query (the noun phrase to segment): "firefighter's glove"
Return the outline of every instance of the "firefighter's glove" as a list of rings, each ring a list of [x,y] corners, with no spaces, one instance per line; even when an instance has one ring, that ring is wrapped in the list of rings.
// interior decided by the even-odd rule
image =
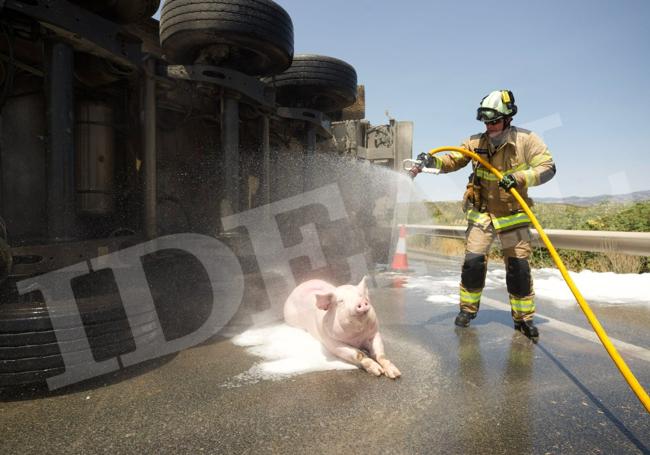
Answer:
[[[417,160],[423,163],[424,167],[431,168],[435,168],[440,169],[441,165],[441,160],[438,158],[427,153],[422,153],[418,155]]]
[[[517,187],[517,182],[514,176],[515,175],[510,174],[509,175],[505,175],[498,183],[500,187],[507,191],[508,190],[512,189]]]
[[[466,190],[463,196],[462,210],[465,214],[469,208],[473,206],[475,201],[475,196],[474,187],[472,181],[466,185]]]

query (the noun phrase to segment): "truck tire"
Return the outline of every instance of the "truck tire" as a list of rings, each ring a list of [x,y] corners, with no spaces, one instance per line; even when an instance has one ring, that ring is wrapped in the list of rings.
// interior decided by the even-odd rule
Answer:
[[[355,69],[347,63],[338,59],[325,56],[304,54],[295,56],[291,67],[281,74],[275,76],[261,79],[265,82],[276,88],[276,100],[281,106],[309,108],[326,112],[335,112],[355,103],[357,95],[357,75]]]
[[[31,357],[23,357],[12,359],[0,358],[0,388],[7,387],[43,383],[50,377],[61,374],[65,371],[66,366],[78,366],[86,365],[79,360],[71,365],[66,365],[60,354],[49,355],[43,352]],[[122,340],[114,340],[108,344],[98,345],[96,341],[90,340],[93,359],[87,367],[91,367],[94,363],[121,356],[136,349],[136,340],[129,338]],[[139,336],[137,341],[138,345],[146,344],[155,340],[158,333],[153,331]]]
[[[68,349],[77,346],[76,331],[78,327],[74,320],[74,311],[64,311],[56,316],[66,328],[54,330],[45,303],[36,299],[28,303],[23,302],[0,305],[0,387],[23,385],[43,382],[49,377],[62,373],[66,369],[61,353],[61,348]],[[119,301],[94,298],[80,302],[79,309],[86,339],[91,350],[94,361],[100,361],[116,357],[135,350],[137,344],[153,341],[157,335],[155,315],[145,313],[138,316],[138,325],[132,328]],[[139,334],[137,341],[133,336],[133,329]]]
[[[96,302],[85,303],[81,302],[77,308],[61,309],[54,315],[50,315],[47,307],[44,302],[26,303],[9,303],[0,305],[0,334],[4,335],[12,333],[17,334],[29,332],[53,331],[52,318],[56,318],[57,326],[63,329],[74,329],[77,325],[77,313],[81,316],[84,326],[91,326],[97,324],[118,324],[127,321],[123,307],[119,301],[107,302],[103,299],[95,297]],[[147,316],[144,311],[141,316]]]
[[[29,347],[35,353],[31,353],[23,347],[22,349],[15,349],[3,348],[3,358],[0,359],[0,374],[7,373],[17,373],[27,371],[34,371],[55,368],[59,368],[64,366],[59,345],[57,344],[49,347],[53,352],[46,352],[44,347]],[[130,335],[122,339],[113,339],[108,341],[102,340],[92,340],[95,342],[91,346],[93,357],[96,361],[101,361],[122,355],[130,351],[134,351],[136,347],[134,340]],[[139,341],[145,343],[149,340],[153,339],[158,333],[151,331],[138,337]]]
[[[108,269],[79,277],[72,284],[76,302],[51,312],[41,293],[33,291],[19,296],[15,283],[7,282],[0,289],[0,387],[5,387],[38,383],[64,371],[65,365],[61,353],[70,349],[79,350],[78,341],[87,340],[95,362],[121,356],[136,349],[136,345],[160,343],[160,331],[168,341],[183,336],[201,327],[212,310],[213,290],[202,264],[190,254],[172,251],[146,256],[143,265],[155,307],[153,311],[147,306],[140,308],[129,307],[130,313],[135,313],[133,320],[128,319],[119,291]],[[81,351],[71,360],[80,363],[87,362]],[[183,305],[179,305],[178,295],[191,296]],[[83,334],[77,333],[83,327]]]
[[[190,64],[195,62],[202,52],[218,48],[211,58],[202,57],[200,61],[236,70],[249,75],[262,76],[280,73],[290,66],[293,56],[293,26],[290,16],[282,7],[270,0],[216,0],[208,2],[197,0],[167,0],[163,5],[160,23],[160,41],[168,61],[177,64]]]
[[[161,0],[103,0],[99,1],[93,0],[73,0],[73,2],[109,20],[122,24],[136,23],[153,16],[159,8]]]

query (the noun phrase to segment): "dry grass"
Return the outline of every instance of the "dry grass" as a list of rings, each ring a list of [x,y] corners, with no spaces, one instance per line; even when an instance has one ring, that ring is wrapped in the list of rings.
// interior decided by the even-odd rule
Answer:
[[[605,242],[603,246],[605,250],[602,254],[597,255],[591,263],[589,269],[600,272],[629,273],[641,273],[643,264],[642,258],[638,256],[627,255],[616,251],[615,245],[611,242]]]
[[[436,239],[437,246],[437,250],[442,254],[448,256],[464,256],[465,252],[465,244],[464,240],[458,239],[438,238],[440,239]]]
[[[408,238],[408,243],[409,247],[419,248],[434,253],[447,256],[464,256],[465,250],[464,240],[460,239],[453,239],[421,235],[417,235]]]
[[[617,273],[640,273],[642,265],[641,257],[627,255],[615,252],[608,252],[604,255],[611,264],[610,271]]]
[[[407,243],[409,247],[420,249],[441,255],[453,257],[463,257],[465,254],[465,239],[435,237],[421,234],[407,238]],[[503,256],[498,242],[495,242],[490,251],[488,256],[490,260],[502,260]]]

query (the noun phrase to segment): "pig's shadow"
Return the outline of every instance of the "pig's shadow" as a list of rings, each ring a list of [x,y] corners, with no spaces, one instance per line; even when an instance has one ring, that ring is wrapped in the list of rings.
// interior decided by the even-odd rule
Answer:
[[[320,345],[320,349],[324,357],[326,362],[339,362],[347,365],[356,366],[351,363],[337,356],[328,350],[321,342]],[[367,356],[370,357],[370,354],[368,350],[364,348],[357,348],[350,345],[353,349],[358,349],[362,352]]]
[[[326,362],[340,362],[341,364],[350,365],[352,370],[352,368],[357,366],[337,356],[326,348],[326,346],[321,342],[319,342],[319,347],[322,354]],[[349,346],[355,349],[359,349],[361,351],[367,356],[372,358],[369,351],[364,348],[358,348],[354,346],[350,345]],[[312,335],[305,331],[304,333],[309,337],[313,339]]]

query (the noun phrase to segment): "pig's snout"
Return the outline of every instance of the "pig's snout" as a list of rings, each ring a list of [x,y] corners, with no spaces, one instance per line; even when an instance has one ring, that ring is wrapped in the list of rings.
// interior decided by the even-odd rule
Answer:
[[[357,304],[355,309],[357,313],[357,314],[361,315],[366,313],[370,310],[370,305],[369,301],[365,300],[363,300],[358,303]]]

